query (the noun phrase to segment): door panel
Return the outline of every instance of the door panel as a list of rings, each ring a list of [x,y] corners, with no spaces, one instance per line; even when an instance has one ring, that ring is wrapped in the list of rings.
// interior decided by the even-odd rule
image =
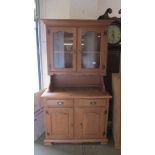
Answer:
[[[79,129],[78,132],[79,138],[103,138],[105,135],[105,126],[106,118],[104,114],[105,109],[104,107],[100,108],[102,107],[98,108],[78,108],[79,119],[78,122]]]
[[[48,123],[50,124],[50,131],[51,135],[50,133],[51,138],[55,139],[59,139],[60,137],[60,139],[71,138],[73,137],[73,109],[71,108],[50,108],[50,119]]]
[[[99,137],[98,133],[99,135],[99,132],[98,131],[100,127],[100,121],[99,123],[100,119],[100,114],[99,112],[91,111],[92,112],[88,111],[85,111],[85,114],[83,116],[83,133],[84,135],[89,137],[90,136],[94,136],[92,135]]]
[[[50,71],[75,71],[76,67],[76,30],[75,28],[51,28],[49,29],[48,38],[48,54],[49,52],[48,58],[49,66],[48,66]]]
[[[103,47],[102,47],[104,43],[103,42],[103,29],[99,28],[79,28],[78,31],[78,52],[78,71],[89,71],[87,72],[95,71],[97,72],[102,71],[102,66],[104,61],[103,58]]]

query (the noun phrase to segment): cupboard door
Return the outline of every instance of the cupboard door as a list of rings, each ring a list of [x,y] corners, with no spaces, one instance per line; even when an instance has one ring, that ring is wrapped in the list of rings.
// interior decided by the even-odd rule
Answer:
[[[106,41],[104,38],[104,32],[103,28],[79,28],[78,31],[78,51],[78,70],[81,71],[85,71],[89,72],[89,71],[103,72],[103,71],[105,67],[105,61],[104,57],[105,57],[104,53],[106,52],[106,48],[103,47],[106,46]]]
[[[47,131],[49,135],[49,138],[56,139],[68,139],[73,138],[73,109],[71,108],[49,108],[48,112],[50,112],[46,115],[49,115],[45,118],[47,118],[46,122],[48,127]]]
[[[48,44],[47,42],[48,48],[48,62],[49,72],[54,71],[75,71],[76,69],[76,29],[74,28],[57,28],[53,27],[48,29]]]
[[[107,118],[105,114],[105,108],[101,107],[97,108],[78,108],[78,117],[79,115],[78,122],[78,132],[79,138],[97,138],[105,138],[106,132],[106,124]]]

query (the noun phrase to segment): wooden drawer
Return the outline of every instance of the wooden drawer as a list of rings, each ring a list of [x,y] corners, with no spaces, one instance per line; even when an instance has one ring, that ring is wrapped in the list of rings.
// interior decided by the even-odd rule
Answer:
[[[47,106],[50,107],[73,107],[73,100],[47,100]]]
[[[106,106],[107,102],[107,100],[105,99],[80,99],[78,100],[77,100],[75,105],[79,107],[99,107],[104,106],[102,107]]]

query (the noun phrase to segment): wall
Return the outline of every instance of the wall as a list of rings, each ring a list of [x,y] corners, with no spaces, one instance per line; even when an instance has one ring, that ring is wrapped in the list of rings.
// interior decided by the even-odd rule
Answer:
[[[122,1],[118,0],[82,0],[84,1],[80,0],[71,0],[70,13],[70,18],[75,19],[97,19],[100,15],[104,14],[105,10],[110,7],[111,9],[112,7],[113,13],[110,15],[114,16],[118,16],[118,11],[120,8],[120,4],[121,6],[120,2]]]
[[[53,19],[51,18],[58,19],[68,19],[70,16],[70,0],[44,0],[45,2],[45,18],[49,18]]]
[[[41,2],[41,10],[44,10],[44,14],[42,11],[42,18],[57,19],[95,19],[100,15],[104,14],[105,10],[110,7],[111,9],[112,7],[113,13],[112,12],[111,16],[118,16],[118,11],[121,7],[121,0],[40,0]]]
[[[40,0],[40,18],[42,19],[46,18],[51,19],[96,19],[101,15],[103,15],[106,9],[110,7],[113,11],[111,15],[110,13],[110,16],[115,16],[119,17],[118,11],[121,7],[121,0]],[[41,45],[42,55],[43,75],[43,86],[44,88],[48,87],[49,81],[49,77],[47,71],[47,60],[46,43],[45,28],[43,23],[41,21]]]

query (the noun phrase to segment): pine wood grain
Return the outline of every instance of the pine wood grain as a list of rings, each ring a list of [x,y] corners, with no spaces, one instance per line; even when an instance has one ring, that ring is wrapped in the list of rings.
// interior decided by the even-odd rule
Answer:
[[[89,98],[87,99],[92,98],[108,98],[108,99],[112,98],[112,96],[106,92],[103,92],[99,89],[101,88],[57,88],[53,91],[55,92],[48,92],[48,90],[47,90],[43,93],[42,98],[51,99],[64,99],[79,98]]]

